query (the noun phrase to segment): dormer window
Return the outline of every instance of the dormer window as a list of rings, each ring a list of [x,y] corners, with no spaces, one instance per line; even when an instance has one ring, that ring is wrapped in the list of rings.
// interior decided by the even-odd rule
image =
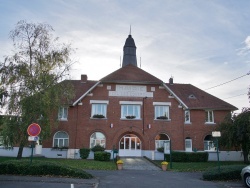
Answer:
[[[188,98],[191,99],[196,99],[195,95],[191,94],[191,96],[190,94]]]

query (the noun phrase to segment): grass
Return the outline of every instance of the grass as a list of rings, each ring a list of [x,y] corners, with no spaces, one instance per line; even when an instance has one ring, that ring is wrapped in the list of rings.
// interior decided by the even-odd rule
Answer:
[[[45,161],[52,162],[63,165],[64,166],[69,166],[75,168],[86,170],[116,170],[116,165],[112,160],[108,162],[103,161],[99,161],[82,159],[62,159],[44,158],[33,158],[31,163],[35,163],[37,161]],[[16,158],[10,157],[0,157],[0,163],[8,160],[12,160]],[[24,158],[22,159],[26,159],[28,158]]]

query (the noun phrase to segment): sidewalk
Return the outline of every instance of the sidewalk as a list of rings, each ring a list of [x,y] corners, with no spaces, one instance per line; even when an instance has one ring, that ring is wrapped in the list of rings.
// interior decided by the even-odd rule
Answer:
[[[122,159],[124,163],[123,165],[123,169],[126,170],[153,170],[157,171],[161,170],[160,168],[156,166],[146,159],[142,157],[121,157],[121,161]]]

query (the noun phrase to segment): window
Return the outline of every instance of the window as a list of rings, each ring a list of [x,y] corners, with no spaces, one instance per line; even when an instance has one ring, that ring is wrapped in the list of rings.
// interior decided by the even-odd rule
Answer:
[[[99,132],[96,132],[92,134],[90,138],[90,148],[92,148],[97,145],[99,145],[105,148],[106,139],[103,133]]]
[[[60,107],[59,110],[58,115],[58,119],[61,120],[67,120],[68,114],[68,108],[66,107]]]
[[[108,101],[96,100],[90,100],[91,105],[92,103],[91,116],[93,118],[106,118],[107,116],[107,107]]]
[[[155,119],[169,119],[169,106],[155,106]]]
[[[169,114],[169,106],[171,106],[171,102],[153,102],[154,107],[155,111],[155,119],[163,119],[168,120],[170,119]]]
[[[185,110],[184,115],[185,113],[185,123],[190,123],[190,111],[189,110]]]
[[[108,104],[92,104],[92,108],[91,117],[94,117],[98,115],[103,115],[101,116],[106,117],[107,105]]]
[[[166,149],[168,153],[170,150],[170,141],[169,137],[165,134],[160,134],[156,136],[155,141],[155,150],[159,149],[157,148],[161,148],[163,147],[164,149],[164,143],[166,143]]]
[[[207,135],[204,140],[204,150],[207,151],[215,151],[216,150],[215,147],[214,141],[212,140],[212,136],[211,135]]]
[[[185,151],[190,152],[192,151],[192,139],[189,137],[188,136],[185,140]]]
[[[209,111],[205,111],[206,115],[206,117],[205,122],[208,123],[214,123],[214,118],[213,111],[211,110],[207,110]]]
[[[132,104],[124,105],[126,104],[122,105],[121,106],[121,118],[124,119],[140,119],[140,105]]]
[[[64,147],[68,147],[69,145],[69,137],[67,133],[65,132],[60,131],[56,133],[55,133],[54,137],[53,141],[54,139],[53,147],[60,147],[58,148]]]

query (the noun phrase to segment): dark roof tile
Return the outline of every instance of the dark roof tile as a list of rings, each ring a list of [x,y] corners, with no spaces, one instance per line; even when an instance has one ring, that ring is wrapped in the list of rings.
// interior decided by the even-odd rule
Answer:
[[[238,109],[234,106],[210,94],[190,84],[176,84],[176,83],[172,85],[170,84],[166,84],[190,109],[208,109],[227,110],[236,110]]]

